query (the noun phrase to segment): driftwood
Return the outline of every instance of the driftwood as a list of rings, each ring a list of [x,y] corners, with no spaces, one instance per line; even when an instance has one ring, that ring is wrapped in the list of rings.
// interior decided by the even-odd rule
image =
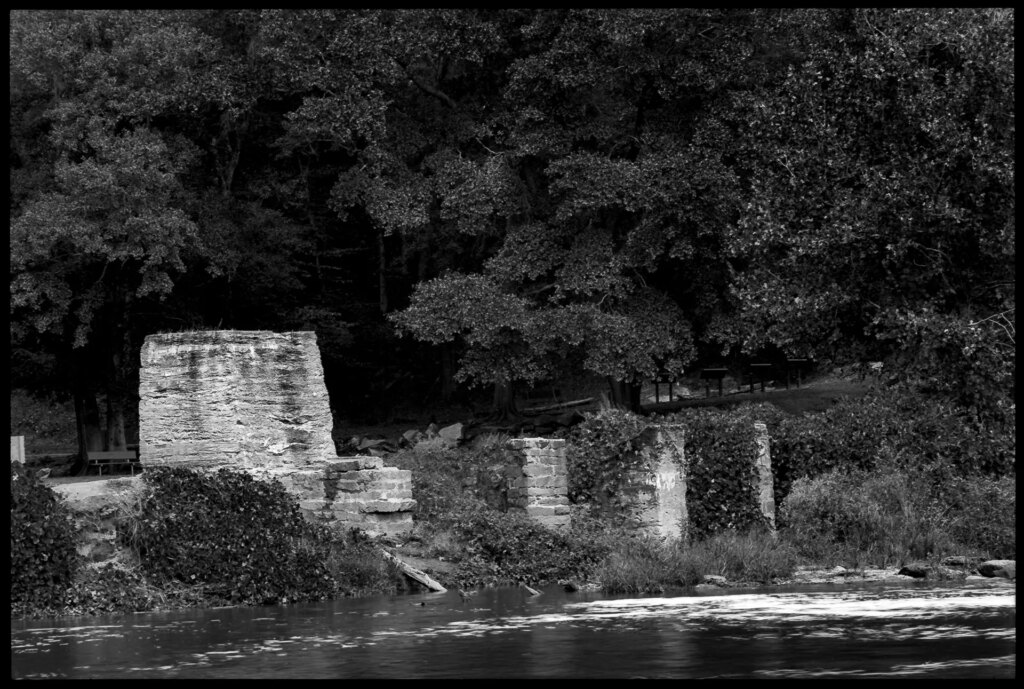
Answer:
[[[424,572],[409,565],[393,554],[382,548],[381,551],[387,560],[394,562],[401,570],[405,575],[422,584],[431,590],[437,592],[444,592],[448,590]]]
[[[594,402],[594,397],[583,399],[540,407],[534,407],[523,409],[523,412],[537,413],[556,410],[590,403]]]

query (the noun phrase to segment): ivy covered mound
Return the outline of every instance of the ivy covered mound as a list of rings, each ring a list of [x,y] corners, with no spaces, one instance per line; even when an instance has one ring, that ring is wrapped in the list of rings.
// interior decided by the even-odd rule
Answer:
[[[68,590],[80,565],[76,549],[76,535],[73,520],[69,512],[57,495],[37,478],[34,471],[26,470],[23,464],[11,462],[11,597],[12,615],[21,610],[36,608],[57,608],[65,604]]]
[[[12,616],[91,614],[233,604],[256,605],[323,600],[370,592],[393,591],[405,585],[398,573],[377,555],[372,545],[356,531],[338,535],[305,520],[293,498],[279,482],[260,481],[248,474],[226,470],[208,474],[179,468],[152,468],[143,473],[144,488],[136,498],[115,503],[119,551],[107,562],[89,563],[77,554],[78,530],[66,503],[34,476],[34,472],[12,467]]]

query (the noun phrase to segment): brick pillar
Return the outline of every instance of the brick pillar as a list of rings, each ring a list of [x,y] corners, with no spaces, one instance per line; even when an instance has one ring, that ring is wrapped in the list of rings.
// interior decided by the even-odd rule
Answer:
[[[509,440],[509,446],[517,452],[521,474],[513,480],[508,493],[509,508],[523,510],[530,518],[550,528],[568,528],[570,523],[569,506],[567,495],[567,475],[565,441],[561,439],[517,438]]]
[[[776,510],[774,496],[773,479],[770,454],[770,441],[766,424],[762,423],[755,423],[754,427],[757,450],[755,458],[755,465],[757,469],[758,479],[757,489],[760,511],[767,521],[772,531],[776,529]]]

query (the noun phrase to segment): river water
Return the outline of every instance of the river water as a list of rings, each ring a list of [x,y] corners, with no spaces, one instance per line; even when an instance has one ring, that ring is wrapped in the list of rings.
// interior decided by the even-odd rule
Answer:
[[[483,589],[465,602],[456,592],[366,598],[259,608],[225,608],[131,615],[12,622],[12,678],[24,678],[658,678],[901,677],[1008,678],[1015,677],[1015,585],[1002,579],[939,587],[917,584],[807,586],[668,597],[609,596],[550,587],[533,597],[517,588]]]

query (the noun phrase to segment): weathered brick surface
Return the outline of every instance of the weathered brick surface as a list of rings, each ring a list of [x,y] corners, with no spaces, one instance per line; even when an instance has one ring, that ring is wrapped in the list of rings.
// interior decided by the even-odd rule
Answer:
[[[564,528],[569,526],[565,448],[564,439],[518,438],[509,441],[509,447],[516,451],[518,471],[511,474],[509,479],[508,498],[508,508],[523,510],[531,518],[551,528]]]

